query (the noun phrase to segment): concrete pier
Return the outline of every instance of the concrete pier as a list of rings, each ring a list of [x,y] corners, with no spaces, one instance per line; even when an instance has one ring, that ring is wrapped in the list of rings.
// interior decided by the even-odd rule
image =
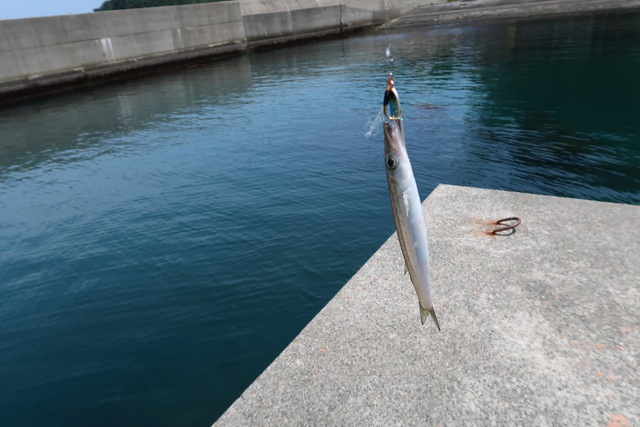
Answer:
[[[403,260],[395,233],[374,255],[217,422],[214,426],[263,425],[420,425],[433,426],[476,425],[554,425],[640,426],[640,206],[635,206],[441,185],[423,202],[429,233],[435,302],[442,332],[430,320],[422,327],[416,297],[408,276],[403,274]],[[518,216],[523,221],[512,235],[491,236],[496,219]]]

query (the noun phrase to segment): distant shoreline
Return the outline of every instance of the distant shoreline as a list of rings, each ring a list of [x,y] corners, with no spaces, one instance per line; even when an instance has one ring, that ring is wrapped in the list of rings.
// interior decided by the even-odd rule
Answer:
[[[379,29],[390,29],[451,24],[466,22],[486,22],[510,20],[526,20],[551,19],[570,16],[593,15],[633,12],[640,12],[640,0],[466,0],[430,5],[420,6],[407,13],[380,26]]]

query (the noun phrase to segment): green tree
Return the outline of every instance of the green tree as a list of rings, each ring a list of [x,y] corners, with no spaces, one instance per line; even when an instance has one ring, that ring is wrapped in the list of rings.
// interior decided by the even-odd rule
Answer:
[[[101,11],[140,8],[161,6],[180,5],[215,2],[223,1],[225,0],[105,0],[99,8],[94,9],[95,12]]]

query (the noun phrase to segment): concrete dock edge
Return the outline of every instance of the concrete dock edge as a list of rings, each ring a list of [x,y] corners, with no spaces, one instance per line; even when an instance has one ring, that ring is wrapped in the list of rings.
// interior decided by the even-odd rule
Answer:
[[[404,266],[396,235],[392,235],[314,319],[214,425],[218,427],[245,425],[582,425],[604,426],[616,420],[632,426],[640,424],[640,217],[640,206],[636,206],[444,185],[440,185],[423,204],[428,227],[434,283],[434,300],[442,329],[440,333],[431,322],[420,324],[417,300]],[[495,220],[516,215],[523,221],[512,236],[491,236]]]

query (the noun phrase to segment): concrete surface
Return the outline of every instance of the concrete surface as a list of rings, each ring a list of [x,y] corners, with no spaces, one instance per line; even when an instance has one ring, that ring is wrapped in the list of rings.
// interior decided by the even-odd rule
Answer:
[[[395,233],[375,254],[218,421],[214,426],[269,425],[413,425],[436,426],[484,425],[587,426],[640,426],[640,206],[634,206],[442,185],[425,200],[434,282],[434,298],[442,333],[429,321],[421,326],[416,296],[409,279],[403,272],[403,260]],[[492,221],[516,215],[523,220],[514,235],[497,237],[488,235]]]
[[[574,15],[613,13],[623,13],[634,10],[640,10],[640,0],[469,0],[467,1],[455,1],[441,4],[425,5],[418,7],[396,19],[390,20],[384,24],[382,28],[400,28],[416,26],[427,26],[453,23],[513,19],[535,19]]]

